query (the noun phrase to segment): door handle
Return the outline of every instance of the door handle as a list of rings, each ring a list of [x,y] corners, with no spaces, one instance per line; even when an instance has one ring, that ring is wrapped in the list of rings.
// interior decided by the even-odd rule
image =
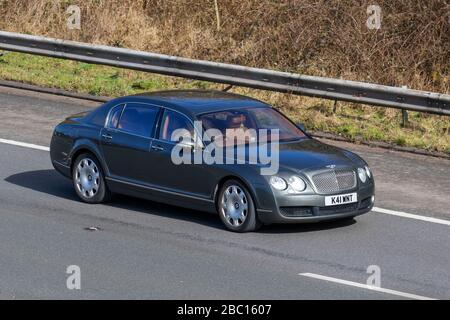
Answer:
[[[109,134],[102,134],[102,137],[106,140],[112,140],[113,137]]]
[[[153,150],[158,151],[162,151],[165,149],[162,147],[157,145],[153,146],[152,144],[151,149]]]

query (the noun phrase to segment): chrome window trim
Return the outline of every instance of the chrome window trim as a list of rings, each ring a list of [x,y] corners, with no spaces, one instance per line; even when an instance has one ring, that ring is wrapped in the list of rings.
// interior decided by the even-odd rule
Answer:
[[[120,132],[128,134],[139,137],[151,139],[162,142],[166,143],[177,144],[175,141],[159,139],[159,118],[156,119],[155,130],[155,137],[148,137],[126,131],[116,128],[112,128],[108,127],[109,120],[112,112],[115,108],[121,105],[124,105],[119,120],[119,122],[122,115],[128,104],[140,104],[159,108],[162,112],[161,118],[161,122],[164,115],[165,110],[170,110],[180,114],[187,119],[194,129],[199,137],[198,141],[201,142],[201,147],[203,148],[205,147],[204,143],[201,138],[202,137],[199,132],[198,128],[195,127],[194,123],[190,117],[184,113],[178,110],[174,109],[170,107],[149,103],[143,102],[121,102],[111,107],[109,111],[104,124],[104,128],[116,132]]]
[[[141,135],[137,134],[122,130],[110,128],[105,128],[112,132],[119,133],[121,133],[134,136],[141,138],[147,139],[149,140],[153,140],[153,138],[151,137]]]
[[[123,102],[117,104],[110,108],[108,112],[107,118],[104,125],[104,129],[110,130],[114,132],[118,132],[127,134],[131,135],[148,139],[154,139],[154,137],[149,136],[149,137],[141,135],[131,132],[117,128],[114,128],[108,127],[109,120],[112,112],[115,108],[123,104],[123,108],[121,114],[119,118],[119,122],[128,104],[141,104],[147,106],[155,107],[159,109],[163,109],[165,107],[158,105],[149,103],[141,102]],[[158,113],[155,120],[155,125],[154,129],[158,129]],[[158,110],[159,114],[160,110]]]

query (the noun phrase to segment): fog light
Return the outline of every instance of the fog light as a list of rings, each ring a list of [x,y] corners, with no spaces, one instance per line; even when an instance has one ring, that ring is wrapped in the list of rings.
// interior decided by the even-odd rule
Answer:
[[[372,204],[373,204],[375,200],[375,196],[373,196],[375,195],[371,196],[371,200]]]

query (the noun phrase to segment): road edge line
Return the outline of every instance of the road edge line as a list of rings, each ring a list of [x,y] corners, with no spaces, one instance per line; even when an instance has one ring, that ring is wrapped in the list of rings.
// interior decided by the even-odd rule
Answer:
[[[299,273],[298,275],[302,276],[331,282],[359,288],[378,292],[383,293],[399,296],[406,298],[418,300],[436,300],[438,299],[408,293],[395,290],[378,287],[372,286],[366,284],[335,278],[321,275],[312,273]]]
[[[372,211],[385,214],[397,216],[412,219],[439,224],[446,225],[450,226],[450,220],[446,220],[437,218],[430,217],[414,214],[386,209],[376,207],[372,207]]]
[[[21,142],[12,140],[4,139],[0,138],[0,143],[1,143],[18,146],[23,147],[40,150],[45,151],[50,151],[49,147],[42,146],[34,144]]]

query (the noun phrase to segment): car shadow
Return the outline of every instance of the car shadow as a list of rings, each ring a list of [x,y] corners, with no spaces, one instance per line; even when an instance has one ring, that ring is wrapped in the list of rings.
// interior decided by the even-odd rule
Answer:
[[[219,229],[225,229],[216,215],[207,212],[197,211],[156,202],[148,200],[115,194],[112,201],[101,205],[149,214],[156,215],[177,220],[182,220],[192,222]],[[26,188],[72,201],[82,202],[75,193],[71,180],[64,177],[54,170],[38,170],[14,174],[4,179],[8,182]]]
[[[205,212],[178,207],[170,205],[132,197],[120,195],[115,195],[113,201],[102,205],[149,214],[156,215],[172,219],[188,221],[223,230],[225,229],[217,215]],[[81,202],[73,190],[73,186],[70,180],[62,176],[54,170],[35,170],[12,175],[6,178],[5,181],[29,189],[73,201]],[[311,224],[280,224],[264,226],[257,232],[270,234],[283,233],[298,233],[320,231],[329,229],[340,228],[354,224],[357,221],[353,220],[341,220]]]
[[[282,233],[298,233],[315,232],[346,227],[352,225],[356,223],[355,219],[340,220],[326,221],[315,223],[309,223],[287,224],[276,224],[264,226],[257,232],[259,233],[275,234]]]
[[[70,180],[62,176],[54,170],[38,170],[34,171],[30,171],[12,175],[4,179],[6,181],[13,184],[36,191],[74,201],[78,200]]]

